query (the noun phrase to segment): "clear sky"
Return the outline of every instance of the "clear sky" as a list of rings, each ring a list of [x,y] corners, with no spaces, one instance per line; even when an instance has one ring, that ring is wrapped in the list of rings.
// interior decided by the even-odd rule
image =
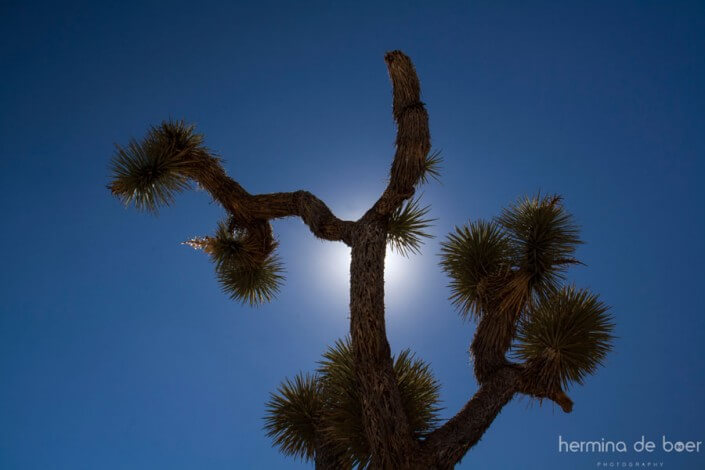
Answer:
[[[324,348],[348,332],[346,248],[314,239],[299,219],[274,222],[288,278],[276,302],[257,309],[239,306],[220,292],[208,257],[178,244],[191,236],[211,234],[223,212],[204,192],[187,192],[156,218],[123,208],[106,190],[113,145],[143,135],[148,126],[170,117],[195,122],[210,147],[226,160],[226,169],[252,193],[309,189],[343,218],[358,218],[382,191],[393,153],[394,129],[384,51],[402,49],[415,61],[430,116],[433,145],[445,158],[442,182],[426,186],[424,198],[438,219],[423,256],[390,259],[387,277],[388,332],[393,351],[410,347],[431,365],[442,386],[444,417],[454,414],[477,389],[466,352],[475,326],[461,320],[447,301],[447,281],[437,266],[440,240],[456,225],[495,214],[524,193],[559,192],[583,229],[579,257],[588,265],[569,272],[575,285],[594,289],[613,310],[619,338],[604,370],[570,393],[576,404],[573,414],[515,398],[458,468],[594,468],[600,456],[558,453],[558,439],[634,441],[640,439],[705,440],[705,288],[705,192],[705,3],[701,2],[277,2],[85,2],[34,3],[4,0],[0,6],[0,209],[3,215],[0,296],[0,469],[220,469],[309,468],[279,455],[262,432],[265,400],[285,376],[312,369]],[[664,462],[666,468],[705,468],[705,449],[697,455],[603,455],[603,460]]]

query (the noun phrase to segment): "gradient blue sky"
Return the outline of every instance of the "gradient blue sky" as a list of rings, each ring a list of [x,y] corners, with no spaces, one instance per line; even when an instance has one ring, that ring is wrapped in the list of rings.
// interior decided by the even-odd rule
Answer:
[[[571,394],[577,405],[572,415],[517,399],[509,405],[459,468],[595,468],[598,456],[558,454],[558,436],[572,440],[662,438],[705,441],[704,354],[705,174],[705,2],[416,2],[374,4],[362,2],[189,2],[40,3],[5,1],[0,5],[0,209],[3,215],[0,332],[0,469],[215,469],[310,468],[280,456],[263,434],[261,419],[268,394],[285,376],[313,369],[322,350],[347,332],[346,248],[314,239],[299,219],[274,222],[289,277],[277,301],[258,309],[242,308],[220,292],[207,257],[178,244],[189,236],[209,234],[223,213],[203,192],[187,192],[156,218],[125,209],[105,190],[113,144],[142,136],[147,127],[169,117],[187,119],[206,135],[207,144],[225,158],[227,170],[251,192],[311,189],[341,217],[358,218],[382,191],[393,151],[394,129],[383,52],[402,48],[415,61],[430,115],[433,144],[445,157],[443,180],[424,189],[437,221],[423,256],[388,260],[388,334],[394,351],[409,347],[430,363],[441,384],[446,417],[456,412],[476,389],[466,351],[475,326],[461,321],[447,301],[447,281],[437,268],[439,241],[455,225],[494,214],[519,196],[539,191],[560,193],[584,230],[579,256],[588,265],[570,271],[571,281],[599,292],[616,317],[618,341],[605,369]],[[665,462],[666,468],[705,468],[705,450],[696,456],[656,453],[645,460],[632,453],[607,460]]]

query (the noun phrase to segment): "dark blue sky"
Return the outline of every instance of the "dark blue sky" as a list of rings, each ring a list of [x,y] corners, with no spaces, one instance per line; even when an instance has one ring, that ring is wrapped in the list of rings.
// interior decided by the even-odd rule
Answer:
[[[147,127],[171,116],[195,123],[235,177],[252,193],[307,189],[322,197],[340,217],[358,218],[382,191],[393,152],[394,130],[383,52],[401,48],[415,61],[430,115],[433,144],[445,157],[443,180],[424,189],[437,221],[423,256],[388,260],[388,334],[394,351],[409,347],[430,363],[442,386],[446,417],[456,412],[476,389],[466,351],[475,326],[461,321],[447,301],[447,281],[437,267],[440,240],[455,224],[493,215],[517,197],[539,191],[561,193],[582,228],[586,243],[577,253],[587,265],[570,271],[571,281],[599,292],[616,317],[618,341],[605,369],[570,393],[576,404],[573,414],[519,399],[508,405],[482,440],[466,457],[460,468],[595,468],[599,456],[558,454],[557,440],[640,439],[705,440],[705,346],[705,197],[701,186],[705,176],[705,2],[416,2],[378,4],[354,2],[209,3],[95,2],[64,4],[4,1],[0,7],[0,209],[3,215],[0,332],[0,469],[245,469],[309,467],[280,457],[261,431],[266,397],[285,376],[312,369],[326,346],[347,333],[346,248],[314,239],[298,219],[275,222],[288,277],[278,300],[257,310],[239,306],[220,292],[207,257],[178,244],[191,236],[211,233],[223,212],[202,192],[187,192],[156,218],[125,209],[105,190],[113,144],[142,136]],[[704,468],[705,450],[696,455],[606,456],[604,460],[665,462],[667,468]]]

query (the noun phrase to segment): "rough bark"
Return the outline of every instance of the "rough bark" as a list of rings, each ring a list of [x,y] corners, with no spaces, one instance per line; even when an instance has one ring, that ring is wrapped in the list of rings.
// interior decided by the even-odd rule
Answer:
[[[502,409],[513,397],[518,390],[521,373],[520,368],[513,366],[506,366],[496,371],[480,388],[459,413],[429,435],[422,445],[422,459],[428,469],[451,469],[458,463],[471,447],[477,443]]]
[[[393,368],[390,347],[386,336],[384,312],[384,262],[386,246],[386,231],[383,223],[364,223],[357,227],[353,241],[350,275],[350,311],[351,317],[350,330],[357,374],[361,388],[363,422],[371,453],[372,467],[380,469],[410,469],[418,450],[418,443],[413,437],[403,407]]]
[[[460,411],[443,425],[428,435],[421,445],[421,452],[418,460],[423,462],[423,468],[441,470],[452,469],[474,445],[476,445],[506,404],[519,392],[540,399],[549,399],[560,405],[564,412],[570,413],[573,404],[569,397],[561,390],[551,392],[528,388],[526,378],[527,370],[525,365],[512,363],[505,360],[503,365],[498,368],[482,382],[479,389]]]
[[[245,207],[252,217],[267,220],[292,216],[299,216],[315,236],[322,239],[332,241],[341,241],[351,246],[351,239],[354,222],[344,221],[337,218],[325,203],[309,192],[305,191],[295,191],[297,192],[263,194],[252,196],[246,199]]]
[[[428,115],[423,104],[420,100],[420,84],[413,64],[409,58],[400,51],[393,51],[386,54],[385,58],[393,88],[393,114],[397,125],[396,150],[390,173],[390,179],[387,187],[380,198],[372,208],[368,214],[386,216],[396,209],[404,200],[414,195],[415,187],[423,173],[424,161],[430,149],[430,134],[428,122]]]
[[[498,370],[508,364],[506,354],[513,342],[520,314],[524,309],[530,297],[529,284],[530,277],[520,270],[499,273],[490,278],[487,284],[487,298],[482,305],[482,310],[470,349],[473,358],[475,375],[480,384],[490,378]]]
[[[504,320],[500,314],[493,315],[485,313],[479,322],[471,344],[470,349],[473,358],[474,372],[478,381],[482,383],[490,379],[496,371],[507,365],[506,352],[511,343],[511,338],[508,342],[505,338],[514,333],[515,324]]]
[[[354,223],[350,221],[343,221],[335,216],[325,203],[309,192],[303,191],[251,195],[237,182],[226,174],[219,159],[204,152],[192,156],[193,160],[189,173],[191,178],[195,181],[229,212],[235,225],[246,230],[253,245],[262,247],[260,254],[263,258],[270,254],[276,245],[269,221],[273,219],[295,216],[299,217],[306,223],[313,234],[319,238],[332,241],[342,241],[347,244],[351,245],[351,236]]]

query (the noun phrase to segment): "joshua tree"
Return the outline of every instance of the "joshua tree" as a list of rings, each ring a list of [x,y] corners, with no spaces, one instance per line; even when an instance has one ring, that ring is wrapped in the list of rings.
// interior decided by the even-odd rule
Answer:
[[[563,284],[566,267],[580,262],[573,256],[579,241],[577,227],[557,196],[538,196],[520,199],[491,221],[474,221],[454,230],[442,245],[441,268],[450,276],[451,300],[462,316],[478,323],[470,348],[479,389],[456,415],[440,425],[437,415],[438,387],[427,366],[406,350],[393,359],[385,331],[384,286],[385,249],[388,244],[405,254],[418,251],[428,225],[426,209],[413,199],[417,186],[438,175],[440,157],[430,153],[428,115],[420,97],[420,84],[411,60],[398,50],[384,56],[393,87],[393,115],[397,125],[396,149],[386,189],[370,209],[357,221],[339,220],[321,199],[306,191],[252,195],[226,174],[220,161],[204,146],[203,137],[183,122],[165,122],[149,130],[145,138],[117,148],[112,164],[111,192],[125,203],[150,211],[171,203],[175,194],[195,182],[224,207],[228,217],[218,225],[214,235],[192,239],[185,243],[210,255],[220,283],[233,299],[254,305],[272,299],[283,279],[270,220],[299,216],[317,238],[350,245],[350,336],[327,351],[316,374],[287,379],[270,399],[265,429],[284,453],[313,460],[318,468],[349,468],[353,466],[392,469],[451,469],[481,437],[504,406],[517,394],[554,401],[568,414],[574,405],[565,392],[571,383],[580,383],[601,364],[610,348],[612,325],[607,309],[594,294]]]

